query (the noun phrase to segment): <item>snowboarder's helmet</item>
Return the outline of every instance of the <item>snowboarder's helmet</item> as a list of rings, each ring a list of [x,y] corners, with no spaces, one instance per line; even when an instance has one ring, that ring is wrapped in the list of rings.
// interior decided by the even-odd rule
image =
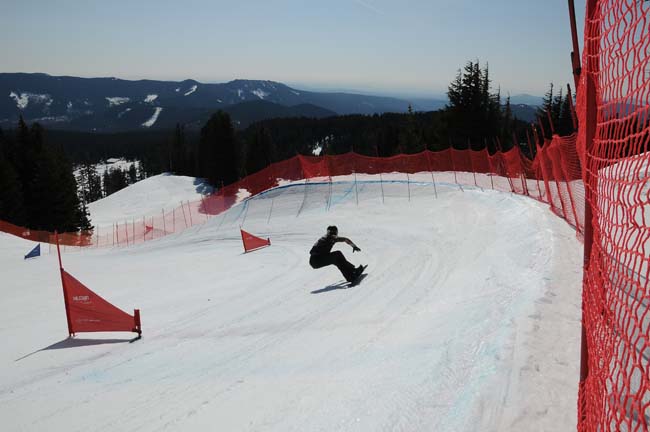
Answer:
[[[331,236],[332,235],[338,235],[338,228],[335,226],[328,226],[327,229],[327,235]]]

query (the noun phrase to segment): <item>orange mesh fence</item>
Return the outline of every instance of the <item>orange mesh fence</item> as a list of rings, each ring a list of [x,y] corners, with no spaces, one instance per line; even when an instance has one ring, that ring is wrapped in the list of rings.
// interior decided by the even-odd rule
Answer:
[[[250,175],[235,183],[218,189],[212,194],[192,202],[186,201],[171,209],[161,209],[159,213],[117,222],[112,227],[100,226],[89,232],[60,234],[60,244],[70,246],[128,246],[153,240],[204,223],[211,217],[220,214],[250,197],[285,183],[299,181],[332,182],[332,177],[349,176],[343,180],[352,181],[359,174],[378,174],[401,173],[403,177],[398,176],[398,181],[411,182],[415,173],[427,173],[432,182],[439,181],[527,195],[532,188],[534,198],[549,202],[544,197],[551,196],[550,204],[557,213],[564,217],[566,207],[572,209],[566,218],[572,225],[576,226],[573,208],[584,210],[584,203],[574,201],[584,199],[584,188],[580,187],[580,194],[575,198],[567,198],[574,183],[581,183],[580,179],[565,175],[560,179],[558,174],[553,174],[554,164],[547,156],[547,147],[553,147],[552,142],[537,153],[544,159],[530,162],[515,148],[507,152],[490,155],[486,149],[478,151],[449,149],[438,152],[424,151],[418,154],[400,155],[384,158],[364,156],[352,152],[334,156],[299,156],[277,163]],[[0,221],[0,230],[28,239],[40,242],[54,243],[52,233],[27,229]],[[565,170],[566,165],[580,173],[580,166],[575,149],[570,143],[564,147],[572,151],[572,159],[562,160],[568,156],[565,150],[556,151],[553,156],[558,158],[556,170]],[[539,184],[554,185],[551,193],[534,194]],[[387,187],[386,194],[402,193],[402,188]],[[435,173],[446,173],[437,180]]]
[[[650,431],[650,289],[648,283],[650,268],[650,103],[650,2],[626,0],[589,0],[587,4],[582,69],[576,109],[580,127],[577,139],[578,157],[583,172],[585,203],[585,269],[583,285],[583,359],[579,398],[578,428],[582,431]]]

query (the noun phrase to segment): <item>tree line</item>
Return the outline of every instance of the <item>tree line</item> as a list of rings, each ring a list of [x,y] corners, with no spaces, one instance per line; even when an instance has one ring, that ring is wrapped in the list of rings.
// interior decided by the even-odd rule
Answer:
[[[373,115],[346,115],[320,119],[308,118],[286,118],[262,120],[241,131],[236,131],[228,114],[222,111],[215,113],[195,136],[188,136],[183,125],[177,126],[168,144],[162,148],[163,169],[180,174],[207,178],[215,186],[231,183],[249,174],[256,172],[274,162],[284,160],[298,154],[311,155],[316,148],[322,148],[322,154],[338,154],[354,151],[363,155],[384,157],[402,153],[416,153],[427,149],[436,151],[450,148],[479,150],[487,147],[491,153],[524,144],[527,152],[525,132],[529,125],[512,116],[509,97],[502,103],[500,91],[492,91],[488,65],[481,67],[479,62],[469,61],[448,87],[449,103],[444,110],[432,112],[415,112],[409,107],[408,113],[389,113]]]
[[[85,205],[108,196],[128,186],[146,178],[147,174],[142,170],[136,168],[137,161],[132,161],[128,169],[122,169],[118,167],[112,167],[105,169],[102,175],[98,173],[96,165],[88,162],[84,162],[78,166],[76,177],[80,199]]]
[[[66,232],[92,229],[85,204],[81,202],[77,194],[77,186],[72,167],[61,146],[49,144],[45,138],[45,130],[37,123],[28,126],[21,117],[17,127],[13,134],[6,134],[0,129],[0,219],[17,225],[39,230]]]

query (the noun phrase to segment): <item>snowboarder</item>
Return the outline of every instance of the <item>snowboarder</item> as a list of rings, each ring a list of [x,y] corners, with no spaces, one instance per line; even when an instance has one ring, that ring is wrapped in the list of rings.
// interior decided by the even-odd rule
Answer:
[[[348,282],[354,282],[362,273],[366,266],[353,267],[355,266],[347,261],[342,252],[338,251],[331,252],[333,245],[338,242],[344,242],[351,246],[354,252],[361,251],[350,239],[338,236],[338,227],[328,225],[326,235],[317,240],[310,251],[310,265],[315,269],[330,265],[336,265]]]

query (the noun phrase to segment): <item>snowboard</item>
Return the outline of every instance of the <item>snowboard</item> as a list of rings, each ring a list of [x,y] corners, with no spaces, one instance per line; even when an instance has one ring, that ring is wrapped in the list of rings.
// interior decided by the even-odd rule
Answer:
[[[365,266],[361,266],[361,271],[355,280],[351,281],[349,285],[350,287],[358,285],[367,275],[364,272],[367,267],[367,265],[363,265]]]

